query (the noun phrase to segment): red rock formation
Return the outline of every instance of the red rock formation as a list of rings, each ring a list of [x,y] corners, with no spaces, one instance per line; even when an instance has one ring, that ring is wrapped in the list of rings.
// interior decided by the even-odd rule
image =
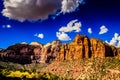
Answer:
[[[58,57],[58,59],[62,61],[65,60],[79,59],[82,58],[89,58],[90,56],[90,42],[87,36],[77,35],[75,39],[69,44],[66,44],[62,45],[60,53]]]
[[[118,47],[117,52],[116,58],[120,60],[120,47],[119,49]]]
[[[116,56],[116,57],[120,56],[120,49],[117,49],[116,47],[108,45],[108,44],[98,39],[94,38],[89,39],[87,36],[78,34],[72,42],[68,44],[63,44],[58,40],[56,40],[51,43],[49,43],[45,45],[43,45],[37,42],[33,42],[29,45],[25,43],[26,44],[17,44],[10,46],[5,50],[0,49],[0,59],[4,60],[19,62],[23,62],[28,63],[26,62],[32,63],[30,62],[47,63],[51,63],[51,61],[56,60],[60,61],[69,60],[79,59],[86,58],[99,58],[112,57]]]
[[[117,56],[120,56],[120,48],[118,48],[117,51]]]
[[[25,55],[28,54],[29,50],[28,52],[28,47],[22,47],[24,48],[20,49],[20,53],[21,55]]]
[[[91,47],[90,47],[92,55],[92,58],[97,58],[95,57],[104,58],[106,53],[105,50],[106,52],[105,46],[103,42],[97,39],[93,38],[91,40],[90,38]]]
[[[118,55],[116,53],[116,48],[112,46],[111,46],[104,42],[98,39],[94,38],[89,39],[87,36],[81,35],[78,34],[75,38],[70,44],[66,44],[62,45],[59,56],[58,55],[57,60],[61,61],[66,60],[80,59],[85,58],[98,58],[96,57],[100,58],[111,57]]]
[[[61,42],[58,40],[54,41],[51,43],[47,43],[49,44],[44,45],[42,49],[40,62],[44,63],[47,62],[48,62],[48,63],[52,61],[56,58],[60,51]]]

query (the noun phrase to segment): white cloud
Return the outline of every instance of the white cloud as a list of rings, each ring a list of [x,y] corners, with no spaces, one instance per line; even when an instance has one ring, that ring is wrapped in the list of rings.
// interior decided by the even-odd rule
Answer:
[[[117,47],[120,47],[120,35],[117,33],[115,33],[114,36],[110,41],[111,42],[105,41],[109,44]]]
[[[2,28],[11,28],[13,26],[9,25],[3,25]]]
[[[114,34],[114,39],[117,40],[118,40],[119,34],[117,33]]]
[[[67,25],[68,26],[63,26],[58,30],[61,32],[73,32],[71,31],[80,32],[81,30],[81,26],[82,26],[81,22],[78,22],[78,20],[74,20],[70,21]]]
[[[11,28],[11,25],[8,25],[5,27],[10,28]]]
[[[61,4],[60,5],[61,1],[62,0],[53,0],[55,1],[51,0],[4,0],[4,4],[5,10],[4,8],[2,12],[3,14],[3,15],[10,18],[20,20],[18,21],[31,20],[45,19],[50,15],[48,14],[52,14],[56,12],[59,8]]]
[[[100,31],[99,34],[104,34],[108,32],[108,28],[107,27],[103,25],[103,26],[100,27]]]
[[[92,29],[90,28],[88,28],[88,33],[91,34],[92,34]]]
[[[109,44],[109,43],[106,39],[105,42]]]
[[[66,26],[62,26],[59,30],[59,32],[56,32],[56,36],[57,36],[59,40],[66,41],[72,40],[71,39],[67,33],[68,32],[74,32],[72,31],[76,32],[80,32],[81,30],[82,25],[80,21],[79,23],[77,19],[75,20],[73,20],[69,22]]]
[[[36,33],[34,36],[35,36],[42,39],[44,38],[44,34],[41,33],[39,34]]]
[[[63,0],[62,3],[62,11],[61,9],[62,13],[67,13],[75,11],[80,4],[83,3],[83,0]]]
[[[58,39],[64,41],[68,41],[72,39],[68,36],[69,35],[63,32],[56,32],[56,37],[57,35]]]
[[[11,19],[15,19],[21,21],[28,20],[32,20],[47,19],[49,15],[52,15],[56,14],[57,16],[56,12],[57,10],[61,10],[62,11],[57,13],[67,13],[75,11],[79,5],[84,1],[82,0],[4,0],[4,7],[5,7],[2,12],[4,16],[5,16]]]

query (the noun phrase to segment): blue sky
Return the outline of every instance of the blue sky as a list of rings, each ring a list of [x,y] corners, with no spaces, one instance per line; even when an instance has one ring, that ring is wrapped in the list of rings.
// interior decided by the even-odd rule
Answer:
[[[91,38],[92,37],[98,38],[104,41],[106,41],[107,40],[109,44],[114,45],[119,47],[120,39],[119,41],[120,27],[120,4],[119,0],[86,0],[83,2],[79,2],[79,5],[78,4],[77,2],[75,3],[74,2],[77,1],[81,1],[83,0],[72,0],[75,1],[72,3],[75,4],[79,6],[74,6],[65,5],[61,7],[62,2],[66,0],[55,0],[59,2],[57,2],[51,5],[55,5],[57,4],[61,6],[55,6],[56,12],[52,12],[52,15],[43,18],[41,15],[38,20],[33,21],[23,20],[21,23],[21,18],[11,17],[7,15],[4,15],[7,13],[3,13],[3,11],[6,7],[5,8],[5,4],[3,4],[4,0],[2,1],[0,1],[0,44],[0,48],[6,48],[10,45],[18,43],[25,42],[29,43],[35,41],[45,44],[48,42],[53,42],[51,41],[61,39],[62,43],[67,42],[71,42],[77,34],[81,34],[86,35]],[[77,28],[80,28],[81,30],[82,31],[75,32],[75,30],[69,31],[71,32],[62,32],[65,34],[71,38],[71,40],[64,40],[60,38],[57,37],[56,32],[58,32],[62,34],[63,33],[59,31],[62,27],[67,27],[67,24],[74,20],[78,20],[73,24],[81,22],[79,23],[83,24]],[[46,6],[42,7],[41,11],[43,10],[47,10],[50,8],[48,7],[47,7],[50,2],[50,1],[54,1],[52,0],[48,0],[48,2]],[[106,31],[101,34],[99,34],[101,26]],[[25,10],[24,9],[19,12],[23,13],[22,12],[26,15],[28,15],[30,14],[25,14]],[[91,28],[92,31],[91,34],[88,32],[88,28]],[[33,14],[31,14],[27,17],[34,16],[34,12]],[[17,17],[18,15],[18,13],[13,12],[14,15],[15,13]],[[69,9],[69,7],[73,7],[73,11],[72,9]],[[15,8],[18,10],[19,10],[19,8]],[[30,8],[32,12],[33,9]],[[58,15],[56,17],[56,14],[60,14]],[[27,5],[24,6],[28,6],[29,2]],[[66,11],[65,8],[65,7],[67,7]],[[11,12],[13,11],[15,10],[11,10]],[[59,37],[62,36],[60,35],[59,35]],[[41,3],[43,3],[42,2],[38,2]],[[63,35],[62,37],[64,36],[66,35]],[[44,0],[43,1],[44,4]]]

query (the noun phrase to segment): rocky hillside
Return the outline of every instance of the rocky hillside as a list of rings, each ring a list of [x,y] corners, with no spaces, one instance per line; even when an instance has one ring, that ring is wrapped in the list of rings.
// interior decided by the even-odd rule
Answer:
[[[23,64],[32,63],[52,63],[50,62],[55,60],[59,61],[70,60],[74,60],[86,58],[97,58],[114,57],[119,58],[120,56],[120,49],[117,48],[113,46],[111,46],[104,42],[98,39],[94,38],[89,39],[87,36],[78,34],[72,42],[68,44],[63,44],[58,40],[51,42],[53,43],[48,43],[45,45],[42,44],[37,42],[33,42],[29,44],[24,43],[18,44],[17,44],[10,46],[6,49],[0,49],[0,60],[5,61],[9,61]]]
[[[86,59],[70,60],[60,61],[62,62],[58,61],[55,61],[53,62],[45,68],[41,70],[44,72],[49,72],[58,76],[66,78],[67,76],[67,78],[71,78],[77,80],[120,80],[120,60],[116,59],[112,57],[109,57],[105,58],[97,58],[91,59],[93,58]],[[41,69],[37,70],[40,71],[40,70]]]

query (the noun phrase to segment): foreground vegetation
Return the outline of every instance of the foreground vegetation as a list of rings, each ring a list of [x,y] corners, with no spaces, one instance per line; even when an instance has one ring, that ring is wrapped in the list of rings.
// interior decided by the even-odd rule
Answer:
[[[59,62],[60,63],[56,62],[55,62],[51,64],[48,67],[47,66],[45,70],[53,74],[55,74],[59,76],[64,77],[76,79],[79,80],[77,79],[88,80],[109,80],[107,79],[112,80],[120,80],[120,60],[114,58],[108,57],[103,59],[102,58],[86,59],[73,60],[69,61]]]
[[[73,79],[68,79],[59,77],[50,73],[46,73],[42,72],[38,73],[39,72],[31,72],[27,71],[13,70],[5,69],[1,69],[0,72],[0,77],[1,75],[0,80],[2,79],[5,80],[71,80]]]
[[[0,61],[0,80],[73,80],[71,79],[63,78],[52,74],[48,72],[40,72],[40,70],[45,68],[45,67],[49,65],[47,64],[34,64],[36,63],[31,64],[27,64],[23,65],[16,63],[8,62],[4,62]]]
[[[21,65],[16,63],[6,62],[1,62],[0,60],[0,80],[74,80],[72,79],[81,80],[113,80],[120,80],[120,60],[113,58],[107,57],[109,58],[100,59],[102,58],[88,59],[83,59],[67,61],[62,62],[58,62],[56,61],[50,64],[31,64]]]

